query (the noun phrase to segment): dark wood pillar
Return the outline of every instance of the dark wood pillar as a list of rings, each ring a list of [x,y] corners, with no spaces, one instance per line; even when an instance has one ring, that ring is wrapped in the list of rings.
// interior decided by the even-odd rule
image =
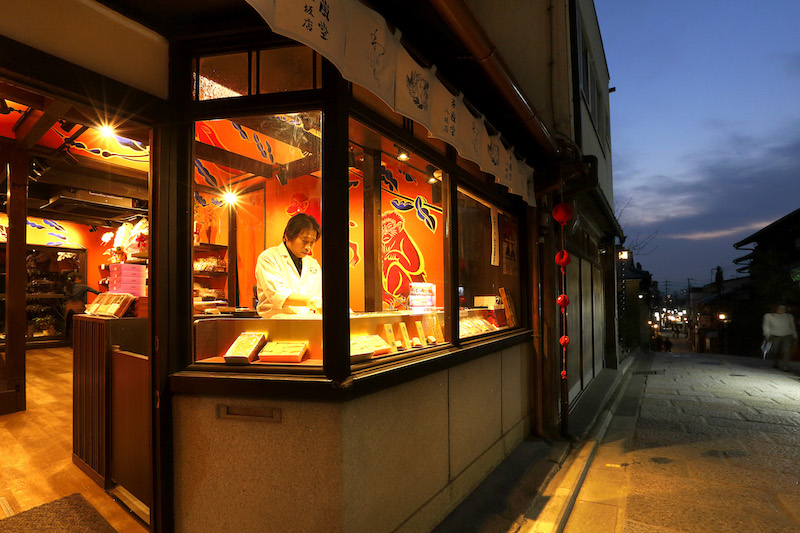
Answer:
[[[1,403],[0,408],[13,412],[26,410],[25,371],[25,333],[27,328],[25,311],[26,301],[25,297],[27,280],[26,265],[27,180],[29,168],[29,160],[27,152],[16,149],[10,149],[6,151],[8,163],[7,190],[7,210],[8,218],[6,260],[6,344],[7,390]]]
[[[363,171],[364,235],[363,260],[364,258],[365,311],[370,312],[381,311],[383,306],[382,258],[381,233],[381,156],[379,150],[365,149],[363,167]]]

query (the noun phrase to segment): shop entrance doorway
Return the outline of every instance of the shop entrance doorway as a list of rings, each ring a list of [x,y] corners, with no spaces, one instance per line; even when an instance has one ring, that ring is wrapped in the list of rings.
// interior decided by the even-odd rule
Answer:
[[[0,79],[0,415],[25,411],[29,404],[40,408],[41,398],[27,398],[26,380],[37,379],[36,391],[48,390],[40,381],[54,374],[72,373],[73,387],[65,401],[72,403],[72,454],[66,458],[107,491],[111,492],[146,524],[152,507],[151,368],[148,281],[150,161],[150,128],[108,115],[103,105],[87,105]],[[60,349],[52,364],[63,367],[37,376],[27,373],[26,350]],[[129,446],[135,436],[136,447]]]

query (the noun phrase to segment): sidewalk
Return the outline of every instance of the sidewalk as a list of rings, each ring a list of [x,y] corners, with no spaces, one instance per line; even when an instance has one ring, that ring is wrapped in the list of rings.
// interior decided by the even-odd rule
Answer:
[[[594,403],[607,406],[598,413],[591,428],[571,450],[567,443],[544,443],[552,453],[537,456],[533,463],[517,464],[522,479],[528,479],[528,492],[520,492],[516,487],[475,492],[469,517],[457,509],[435,532],[529,533],[534,532],[598,533],[753,532],[800,532],[800,363],[793,362],[789,373],[773,369],[770,362],[755,358],[691,353],[684,339],[674,339],[673,351],[640,354],[617,380],[608,402]],[[480,503],[489,493],[495,502],[493,512],[480,511]],[[536,491],[531,490],[530,471],[550,469],[540,476]]]
[[[673,353],[657,352],[638,357],[606,431],[599,435],[594,458],[582,466],[586,477],[574,493],[574,506],[555,529],[539,529],[540,517],[529,512],[520,531],[563,531],[567,533],[642,532],[800,532],[800,367],[795,361],[789,374],[773,369],[770,361],[744,357],[691,353],[683,342],[676,342]]]
[[[574,463],[572,456],[576,443],[565,440],[551,440],[529,437],[520,445],[441,523],[434,529],[433,533],[507,533],[519,531],[533,502],[537,501],[547,487],[552,486],[552,480],[569,463]],[[610,412],[599,410],[597,406],[606,406],[624,378],[629,365],[634,362],[634,357],[628,357],[618,369],[603,369],[582,394],[569,416],[570,433],[577,437],[577,443],[585,439],[603,413],[608,419]]]

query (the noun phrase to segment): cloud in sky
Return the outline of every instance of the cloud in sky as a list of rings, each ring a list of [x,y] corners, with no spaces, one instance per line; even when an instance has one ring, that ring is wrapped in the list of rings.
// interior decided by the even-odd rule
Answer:
[[[689,233],[679,234],[665,235],[665,238],[675,239],[698,240],[704,240],[724,238],[728,238],[735,235],[740,235],[745,232],[756,232],[774,221],[772,219],[767,221],[760,221],[730,228],[726,228],[715,230],[702,230]]]
[[[775,138],[758,139],[733,132],[703,154],[686,155],[687,167],[679,176],[650,175],[637,169],[632,176],[629,171],[615,172],[615,193],[617,204],[625,207],[622,213],[618,213],[622,223],[635,227],[683,221],[687,228],[706,219],[705,225],[717,220],[720,227],[729,227],[726,220],[752,219],[742,227],[750,227],[757,221],[779,218],[800,206],[800,121],[792,133],[775,134]]]

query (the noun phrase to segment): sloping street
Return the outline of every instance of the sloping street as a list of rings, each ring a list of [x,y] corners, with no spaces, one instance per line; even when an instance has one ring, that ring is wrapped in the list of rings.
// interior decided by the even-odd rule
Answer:
[[[566,533],[592,532],[659,533],[684,532],[800,532],[800,379],[795,361],[791,372],[781,372],[762,359],[691,353],[683,339],[675,339],[674,352],[653,352],[639,356],[630,368],[607,428],[585,470],[585,478],[574,495],[574,505],[566,517]],[[541,531],[530,515],[520,531]],[[560,474],[568,473],[569,459]]]

